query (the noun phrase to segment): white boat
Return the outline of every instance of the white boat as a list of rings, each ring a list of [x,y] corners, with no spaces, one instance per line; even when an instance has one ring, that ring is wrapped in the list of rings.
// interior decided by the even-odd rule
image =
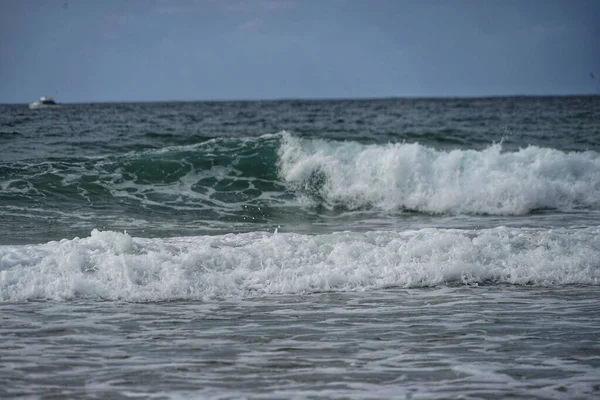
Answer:
[[[39,101],[36,101],[28,105],[30,109],[47,108],[51,108],[60,106],[55,102],[54,97],[50,97],[42,96]]]

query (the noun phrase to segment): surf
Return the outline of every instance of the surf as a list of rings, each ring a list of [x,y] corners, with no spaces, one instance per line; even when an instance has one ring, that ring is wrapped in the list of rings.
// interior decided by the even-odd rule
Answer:
[[[544,286],[569,285],[600,285],[600,229],[596,227],[581,229],[536,229],[500,227],[480,230],[428,229],[401,231],[338,232],[318,235],[259,232],[220,235],[161,238],[134,237],[125,232],[93,230],[89,236],[37,244],[0,246],[0,300],[6,302],[40,300],[54,300],[61,301],[82,298],[101,300],[146,301],[199,300],[252,297],[269,295],[382,290],[390,287],[411,288],[457,285],[499,284]]]
[[[427,213],[451,214],[523,215],[542,209],[572,210],[577,209],[598,209],[600,205],[600,155],[596,152],[564,152],[560,150],[530,146],[511,152],[502,150],[502,144],[493,144],[483,150],[439,150],[416,143],[396,143],[364,145],[356,142],[336,142],[320,139],[304,139],[284,133],[278,155],[279,172],[283,181],[310,204],[319,204],[329,208],[342,207],[349,210],[371,208],[389,211],[404,209]]]

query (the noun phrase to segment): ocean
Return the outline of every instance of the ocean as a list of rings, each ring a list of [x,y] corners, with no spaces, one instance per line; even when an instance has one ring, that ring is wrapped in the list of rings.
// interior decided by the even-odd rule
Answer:
[[[173,399],[600,399],[600,96],[439,99],[293,100],[272,101],[64,104],[57,108],[29,110],[26,105],[0,105],[0,397],[37,399],[132,398]]]

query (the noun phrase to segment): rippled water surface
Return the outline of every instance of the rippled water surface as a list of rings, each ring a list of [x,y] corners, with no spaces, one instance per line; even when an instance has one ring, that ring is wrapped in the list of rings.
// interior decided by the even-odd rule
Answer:
[[[593,287],[543,288],[513,288],[505,286],[482,286],[347,293],[281,296],[209,303],[184,302],[137,304],[99,302],[2,304],[0,393],[8,397],[16,394],[51,395],[64,398],[150,396],[157,398],[217,397],[222,398],[508,398],[592,398],[600,395],[600,353],[597,290]]]

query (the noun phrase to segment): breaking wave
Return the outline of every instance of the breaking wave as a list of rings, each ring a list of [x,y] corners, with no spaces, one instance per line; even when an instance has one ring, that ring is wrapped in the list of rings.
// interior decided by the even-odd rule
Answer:
[[[190,211],[237,219],[245,217],[238,211],[261,206],[266,216],[277,208],[342,210],[409,211],[438,214],[524,215],[538,210],[555,209],[561,211],[600,209],[600,154],[594,151],[570,152],[532,146],[515,151],[503,151],[501,144],[494,144],[483,150],[438,150],[416,143],[366,144],[360,142],[305,138],[284,132],[253,138],[215,138],[191,145],[166,147],[158,150],[133,151],[118,155],[95,157],[61,158],[4,163],[0,168],[0,199],[6,205],[29,208],[66,202],[74,208],[119,210],[131,214],[140,209],[157,213],[185,212]]]
[[[5,301],[91,299],[137,301],[194,300],[280,294],[300,294],[327,291],[362,291],[395,287],[408,288],[458,284],[463,285],[493,284],[534,285],[600,284],[600,228],[543,230],[500,228],[474,231],[464,230],[429,229],[400,232],[343,232],[319,235],[256,232],[251,233],[171,238],[135,238],[125,233],[93,230],[89,237],[32,245],[0,246],[0,300]]]

